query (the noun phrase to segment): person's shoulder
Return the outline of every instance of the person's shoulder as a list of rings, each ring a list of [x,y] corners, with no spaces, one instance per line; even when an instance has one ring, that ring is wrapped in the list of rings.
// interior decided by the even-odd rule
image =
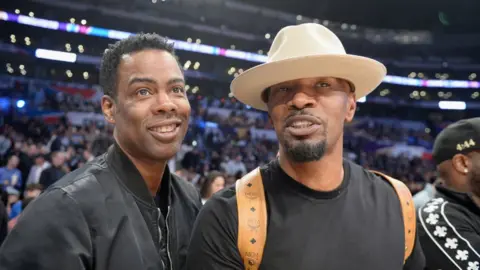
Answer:
[[[360,182],[365,185],[372,185],[383,189],[387,189],[391,191],[395,191],[393,189],[386,179],[385,179],[372,171],[365,168],[349,160],[344,160],[344,166],[348,166],[351,178],[355,178],[355,180]]]
[[[470,224],[468,214],[463,206],[455,203],[450,202],[442,197],[439,196],[429,201],[423,206],[419,208],[417,213],[421,227],[427,232],[432,232],[436,235],[442,235],[448,232],[449,226],[453,231],[456,226],[460,226],[464,227],[466,224]]]
[[[85,198],[90,198],[94,195],[98,195],[103,191],[110,190],[106,185],[111,185],[116,181],[99,181],[102,179],[112,180],[105,176],[112,173],[108,170],[108,166],[103,155],[86,164],[82,167],[67,174],[50,186],[46,191],[59,189],[65,192],[74,199],[78,199],[87,202],[91,200],[82,200]],[[52,166],[48,169],[54,169]]]

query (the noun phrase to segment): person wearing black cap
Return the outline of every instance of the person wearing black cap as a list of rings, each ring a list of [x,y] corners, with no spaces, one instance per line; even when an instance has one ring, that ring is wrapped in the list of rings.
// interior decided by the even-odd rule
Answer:
[[[433,157],[440,177],[445,185],[436,187],[435,197],[418,210],[419,236],[427,262],[427,269],[459,269],[476,270],[480,269],[480,118],[473,118],[462,120],[450,125],[439,134],[434,142]]]

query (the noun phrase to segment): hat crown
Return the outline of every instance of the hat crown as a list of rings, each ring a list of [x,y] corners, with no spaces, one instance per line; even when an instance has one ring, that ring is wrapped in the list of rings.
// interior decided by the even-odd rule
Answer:
[[[313,23],[307,23],[298,25],[286,27],[280,30],[276,36],[269,50],[267,62],[272,62],[279,61],[291,58],[301,57],[314,55],[333,54],[345,55],[346,52],[339,38],[329,29],[321,25]]]

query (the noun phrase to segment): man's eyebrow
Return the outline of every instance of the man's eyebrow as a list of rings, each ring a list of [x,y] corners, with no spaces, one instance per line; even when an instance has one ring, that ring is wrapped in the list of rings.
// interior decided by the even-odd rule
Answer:
[[[173,78],[171,79],[167,82],[167,85],[175,84],[179,83],[183,83],[184,85],[185,81],[183,78]]]
[[[157,81],[151,78],[145,77],[135,77],[129,80],[129,86],[135,83],[146,83],[157,84]]]

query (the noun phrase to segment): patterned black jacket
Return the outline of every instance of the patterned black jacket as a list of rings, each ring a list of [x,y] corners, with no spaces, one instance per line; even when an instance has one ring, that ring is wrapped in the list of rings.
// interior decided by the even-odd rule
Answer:
[[[437,187],[437,196],[418,210],[418,227],[421,244],[427,261],[427,269],[432,270],[442,269],[443,270],[480,270],[480,209],[475,203],[469,195],[457,192],[441,187]]]

